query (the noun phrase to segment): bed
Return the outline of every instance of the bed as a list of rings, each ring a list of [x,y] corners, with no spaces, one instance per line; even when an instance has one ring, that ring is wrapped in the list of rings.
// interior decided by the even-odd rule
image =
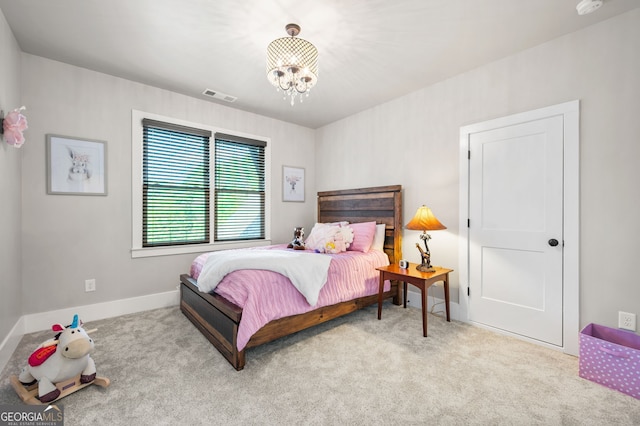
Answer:
[[[347,314],[376,303],[378,299],[377,292],[308,311],[304,313],[281,318],[268,322],[253,334],[240,351],[238,347],[238,332],[243,313],[242,308],[216,292],[206,293],[199,290],[197,280],[189,274],[180,275],[180,307],[182,312],[225,358],[237,370],[242,370],[245,365],[245,354],[246,350]],[[317,222],[326,223],[345,221],[356,223],[374,221],[385,226],[384,251],[387,255],[390,263],[396,263],[401,259],[402,203],[402,187],[398,185],[388,186],[319,192],[317,199]],[[385,299],[392,298],[394,304],[400,304],[400,288],[397,282],[393,282],[383,295]]]

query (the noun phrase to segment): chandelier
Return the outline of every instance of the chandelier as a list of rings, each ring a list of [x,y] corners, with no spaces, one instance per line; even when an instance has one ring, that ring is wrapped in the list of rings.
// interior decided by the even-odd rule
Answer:
[[[292,107],[297,96],[303,101],[303,95],[308,96],[311,89],[318,81],[318,52],[314,45],[303,39],[295,37],[300,33],[300,26],[296,24],[288,24],[285,28],[290,37],[279,38],[271,42],[267,49],[267,77],[271,84],[275,86],[278,91],[283,90],[285,101],[289,95]]]

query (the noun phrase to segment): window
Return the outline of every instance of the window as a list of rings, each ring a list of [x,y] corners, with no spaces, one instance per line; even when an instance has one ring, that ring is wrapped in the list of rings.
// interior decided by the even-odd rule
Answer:
[[[215,134],[215,212],[214,241],[225,241],[257,239],[265,239],[265,142],[218,133]]]
[[[143,119],[143,146],[142,247],[209,243],[209,190],[209,140],[212,132],[147,119]]]
[[[132,243],[132,257],[139,257],[208,251],[222,245],[227,249],[269,244],[269,159],[268,140],[231,132],[133,110],[132,117],[133,164],[132,171],[133,194],[132,205],[133,228]]]

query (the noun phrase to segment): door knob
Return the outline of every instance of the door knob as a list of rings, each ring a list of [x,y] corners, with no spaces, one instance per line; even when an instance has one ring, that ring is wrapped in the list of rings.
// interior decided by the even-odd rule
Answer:
[[[558,240],[554,239],[550,239],[548,242],[549,245],[553,247],[557,246],[559,244]]]

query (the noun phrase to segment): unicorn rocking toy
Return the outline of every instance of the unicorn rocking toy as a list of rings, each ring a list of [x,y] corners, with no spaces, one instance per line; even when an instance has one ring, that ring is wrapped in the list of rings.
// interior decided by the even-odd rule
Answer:
[[[87,334],[96,330],[85,331],[77,315],[74,315],[72,324],[66,327],[59,324],[54,324],[51,329],[57,333],[55,337],[42,343],[30,356],[27,364],[22,370],[18,377],[12,375],[11,380],[12,385],[22,400],[28,404],[48,404],[89,385],[94,384],[104,387],[109,385],[109,379],[96,376],[96,370],[95,363],[90,355],[94,348],[94,342]]]

